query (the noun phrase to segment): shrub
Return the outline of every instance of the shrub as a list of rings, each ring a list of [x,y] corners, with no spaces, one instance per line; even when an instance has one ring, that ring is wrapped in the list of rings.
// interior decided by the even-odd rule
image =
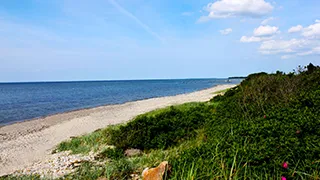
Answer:
[[[182,141],[192,138],[196,135],[196,130],[200,128],[204,125],[205,121],[209,119],[213,116],[212,106],[207,103],[200,103],[196,105],[187,106],[181,109],[173,106],[166,110],[160,113],[151,116],[147,115],[138,116],[137,118],[125,125],[120,127],[119,130],[113,131],[112,136],[112,140],[113,144],[120,148],[126,149],[127,148],[136,148],[144,150],[155,149],[164,149],[177,144]]]
[[[110,126],[109,126],[105,129],[101,129],[89,134],[83,136],[75,137],[68,141],[61,142],[53,152],[56,153],[54,152],[68,151],[68,150],[72,151],[72,153],[76,154],[80,153],[84,154],[88,153],[93,150],[96,150],[102,146],[108,144],[110,144],[110,133],[114,130],[118,129],[118,125],[112,125]]]
[[[226,167],[231,167],[235,155],[242,159],[242,165],[246,164],[257,173],[275,174],[280,173],[285,174],[286,172],[281,166],[282,162],[287,161],[297,169],[294,170],[307,174],[311,174],[315,172],[319,172],[320,146],[320,72],[320,67],[313,67],[311,72],[308,70],[295,75],[286,75],[282,73],[272,74],[268,75],[264,73],[251,75],[244,81],[240,85],[236,90],[229,90],[232,95],[227,97],[220,97],[215,117],[205,125],[208,138],[208,143],[201,149],[191,149],[188,155],[183,155],[180,160],[186,158],[184,163],[194,161],[187,158],[196,157],[195,153],[200,154],[202,159],[212,158],[212,154],[216,155],[218,160],[223,159]],[[212,151],[218,149],[219,153]],[[291,169],[293,175],[295,171]]]
[[[110,147],[107,148],[102,150],[98,155],[99,158],[101,159],[110,158],[108,159],[118,160],[125,157],[124,152],[122,149],[116,148],[108,148]]]

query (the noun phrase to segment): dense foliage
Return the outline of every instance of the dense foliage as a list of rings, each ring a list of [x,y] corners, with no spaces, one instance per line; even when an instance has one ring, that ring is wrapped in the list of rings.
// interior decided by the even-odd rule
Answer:
[[[214,118],[208,121],[206,132],[208,138],[207,142],[198,147],[192,148],[188,150],[177,159],[171,159],[177,167],[193,162],[197,162],[200,158],[203,167],[210,167],[218,165],[228,167],[235,167],[237,171],[228,173],[231,175],[236,175],[242,179],[249,170],[259,177],[263,174],[270,175],[280,174],[289,178],[314,177],[319,177],[320,173],[320,68],[310,64],[305,71],[302,71],[297,74],[285,74],[281,72],[274,74],[268,74],[264,73],[252,74],[237,87],[226,92],[224,96],[215,97],[212,101],[219,102]],[[199,168],[197,174],[200,174],[207,178],[212,177],[205,168]],[[286,161],[290,166],[290,169],[284,168],[280,165]],[[249,177],[254,178],[252,173]],[[214,159],[208,161],[205,159]]]
[[[188,105],[181,106],[178,108],[173,106],[161,112],[156,114],[146,115],[139,116],[132,121],[125,125],[114,131],[112,135],[111,142],[118,147],[123,149],[130,148],[136,148],[144,150],[157,149],[164,149],[177,144],[182,141],[187,140],[193,137],[197,134],[197,130],[203,126],[206,120],[212,117],[213,105],[209,105],[204,103],[196,103]]]

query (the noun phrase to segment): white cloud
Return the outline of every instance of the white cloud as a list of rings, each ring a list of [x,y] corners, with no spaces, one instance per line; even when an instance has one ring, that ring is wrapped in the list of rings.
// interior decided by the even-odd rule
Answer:
[[[268,55],[269,54],[282,54],[281,58],[283,59],[287,59],[299,56],[316,55],[320,55],[320,42],[316,40],[300,39],[293,39],[289,40],[274,40],[266,41],[262,43],[259,49],[260,53]]]
[[[280,59],[288,59],[296,57],[295,55],[284,55],[280,57],[282,58]]]
[[[303,26],[299,25],[291,27],[288,31],[290,33],[294,33],[299,32],[303,30]]]
[[[253,36],[249,37],[245,36],[242,36],[240,40],[240,42],[246,43],[255,42],[259,42],[267,40],[270,40],[270,38],[264,37],[257,37]]]
[[[313,54],[313,51],[307,51],[305,52],[297,53],[298,56],[304,56]]]
[[[232,31],[232,29],[230,28],[226,28],[228,29],[220,30],[221,35],[222,34],[223,35],[227,35],[231,33]]]
[[[265,26],[261,26],[259,27],[254,29],[253,34],[254,35],[249,37],[245,36],[242,36],[240,40],[240,42],[246,43],[255,42],[260,42],[270,40],[274,37],[274,35],[280,32],[278,29],[278,27]]]
[[[275,19],[274,17],[270,17],[266,19],[261,22],[262,25],[266,25],[271,21]]]
[[[320,54],[320,46],[313,48],[313,52],[317,54]]]
[[[316,39],[320,39],[320,23],[317,23],[318,19],[316,22],[316,24],[313,24],[303,29],[302,35],[307,38]]]
[[[206,17],[210,19],[211,18],[226,18],[239,16],[246,17],[260,17],[268,14],[273,10],[273,6],[269,3],[264,1],[265,0],[219,0],[213,3],[209,3],[204,9],[209,13]],[[200,22],[204,22],[202,17],[197,21]]]
[[[263,54],[270,54],[289,53],[294,53],[305,49],[312,43],[307,40],[301,39],[292,39],[290,40],[274,40],[266,41],[262,42],[261,47],[260,45],[259,51]]]
[[[311,50],[299,53],[297,53],[297,55],[302,56],[312,55],[313,54],[320,55],[320,46],[316,47],[311,49],[313,50]]]
[[[271,36],[277,33],[279,33],[278,29],[280,28],[273,26],[261,26],[257,28],[255,28],[253,34],[254,32],[254,36],[259,37],[267,36]]]
[[[265,26],[261,26],[255,29],[254,28],[253,36],[249,37],[243,35],[240,40],[242,42],[261,42],[259,49],[259,52],[266,55],[280,55],[281,59],[288,59],[297,57],[302,56],[316,55],[320,55],[320,21],[316,19],[315,24],[312,24],[305,28],[301,25],[299,25],[292,27],[288,30],[288,33],[301,32],[301,37],[298,39],[283,40],[281,39],[276,40],[275,35],[280,32],[278,27]]]
[[[201,16],[197,21],[197,23],[203,23],[208,21],[211,19],[207,16]]]

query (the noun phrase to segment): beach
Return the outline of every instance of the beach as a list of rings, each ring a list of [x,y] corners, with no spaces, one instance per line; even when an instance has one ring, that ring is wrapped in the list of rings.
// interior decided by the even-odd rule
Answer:
[[[124,123],[130,120],[136,116],[156,109],[163,108],[168,106],[190,102],[202,102],[210,100],[219,91],[236,86],[236,85],[226,84],[228,85],[220,85],[207,89],[187,94],[142,100],[116,105],[110,105],[58,114],[50,116],[32,120],[1,127],[0,128],[0,176],[4,175],[23,168],[38,161],[40,161],[50,155],[55,146],[61,142],[75,136],[86,134],[105,127],[109,125]]]

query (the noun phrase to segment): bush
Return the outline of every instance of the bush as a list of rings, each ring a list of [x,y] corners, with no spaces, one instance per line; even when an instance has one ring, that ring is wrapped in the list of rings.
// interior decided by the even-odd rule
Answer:
[[[107,148],[103,150],[99,153],[98,157],[101,159],[103,159],[108,158],[113,160],[117,160],[121,159],[125,157],[124,152],[122,149],[114,148]]]
[[[289,176],[296,175],[310,178],[311,174],[315,174],[319,175],[320,165],[320,78],[320,67],[313,67],[311,72],[308,70],[295,75],[279,73],[270,75],[263,73],[251,75],[236,88],[227,91],[225,95],[221,97],[212,99],[212,102],[219,101],[214,118],[205,125],[207,137],[207,142],[198,147],[190,149],[181,154],[179,158],[172,160],[179,174],[179,169],[186,164],[190,165],[194,162],[199,162],[201,167],[210,167],[212,169],[226,168],[230,171],[232,167],[237,165],[237,176],[241,177],[249,171],[240,167],[250,167],[251,175],[259,176],[263,174],[275,175],[276,174]],[[198,176],[207,177],[202,179],[214,178],[207,168],[196,168]],[[281,167],[281,165],[284,161],[289,162],[292,169],[288,170]],[[227,176],[234,173],[231,172],[223,172]],[[238,160],[239,164],[234,164],[234,159]]]
[[[164,149],[177,144],[182,141],[192,138],[196,135],[196,130],[200,128],[204,125],[205,121],[209,119],[213,116],[212,106],[207,103],[200,103],[195,105],[186,106],[183,108],[172,107],[160,113],[149,116],[148,114],[146,115],[138,116],[137,118],[125,125],[120,127],[119,130],[113,131],[111,140],[113,144],[119,148],[125,149],[130,148],[136,148],[144,150],[155,149]]]

